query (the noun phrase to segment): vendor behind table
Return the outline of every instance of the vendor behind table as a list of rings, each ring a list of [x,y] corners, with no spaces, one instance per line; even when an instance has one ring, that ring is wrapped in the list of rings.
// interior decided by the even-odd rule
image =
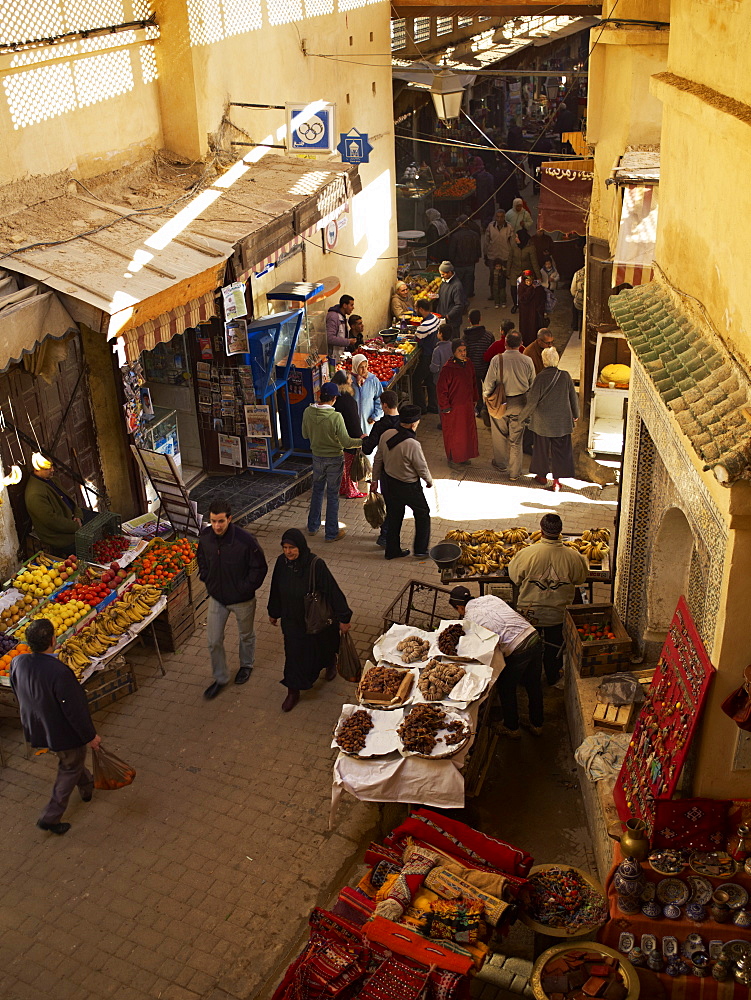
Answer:
[[[39,452],[32,455],[32,471],[25,488],[25,504],[35,532],[39,539],[54,555],[67,556],[75,554],[75,534],[85,520],[84,513],[74,500],[53,481],[55,470],[53,463]]]
[[[517,687],[521,684],[527,692],[529,708],[529,721],[526,726],[536,737],[541,735],[544,721],[542,683],[541,679],[543,644],[535,627],[500,598],[492,595],[486,595],[473,599],[467,587],[457,586],[451,591],[449,602],[461,617],[499,635],[498,645],[505,658],[506,664],[498,680],[498,689],[503,715],[502,734],[513,740],[520,739]]]
[[[540,526],[543,538],[536,544],[528,546],[516,554],[508,564],[508,576],[519,588],[517,609],[541,631],[545,645],[543,660],[546,679],[551,686],[559,681],[562,668],[563,620],[566,606],[574,602],[576,588],[586,581],[589,569],[586,559],[577,551],[563,544],[561,537],[563,526],[560,515],[549,513],[541,517]]]

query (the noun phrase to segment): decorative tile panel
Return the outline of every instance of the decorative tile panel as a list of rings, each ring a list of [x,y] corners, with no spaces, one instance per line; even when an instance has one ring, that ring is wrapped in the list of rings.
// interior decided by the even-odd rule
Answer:
[[[630,634],[642,646],[647,620],[647,601],[650,563],[653,546],[665,511],[674,506],[682,510],[691,528],[694,540],[687,596],[698,629],[711,656],[721,596],[723,570],[727,541],[727,530],[724,520],[671,423],[667,409],[641,364],[633,357],[620,526],[616,572],[616,606]]]

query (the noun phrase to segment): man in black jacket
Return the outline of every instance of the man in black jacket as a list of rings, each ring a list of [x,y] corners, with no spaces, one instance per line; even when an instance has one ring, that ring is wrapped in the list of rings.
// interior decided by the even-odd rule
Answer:
[[[455,272],[454,264],[450,261],[443,261],[439,267],[441,278],[441,284],[439,290],[439,304],[438,311],[443,318],[450,333],[449,340],[460,336],[460,328],[467,301],[462,284]]]
[[[254,665],[255,641],[254,621],[256,605],[255,594],[267,574],[267,565],[263,551],[254,536],[231,522],[231,509],[228,502],[214,499],[209,508],[210,526],[200,534],[197,556],[200,579],[205,583],[209,598],[207,636],[214,680],[204,693],[206,700],[215,698],[230,680],[224,648],[224,631],[230,612],[236,616],[240,636],[239,649],[240,667],[234,679],[236,684],[244,684],[249,678]]]
[[[52,654],[55,647],[55,631],[52,622],[47,619],[35,619],[26,627],[25,641],[33,652],[16,656],[11,662],[10,680],[19,704],[21,721],[26,739],[33,747],[50,748],[58,757],[58,771],[50,799],[37,822],[38,828],[61,835],[68,831],[71,824],[60,822],[72,792],[77,785],[82,801],[87,802],[92,799],[93,777],[85,766],[87,746],[97,750],[101,742],[91,718],[85,693],[71,669]]]

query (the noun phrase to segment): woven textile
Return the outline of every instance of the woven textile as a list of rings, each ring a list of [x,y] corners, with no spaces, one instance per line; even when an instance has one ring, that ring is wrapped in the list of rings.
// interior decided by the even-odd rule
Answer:
[[[483,926],[482,915],[484,909],[482,903],[467,902],[452,900],[441,900],[432,904],[428,928],[428,933],[431,938],[455,942],[459,944],[472,944],[477,941]]]
[[[388,890],[387,896],[383,900],[380,891],[378,898],[384,902],[397,903],[403,913],[412,902],[413,897],[422,885],[426,875],[436,863],[433,856],[420,853],[419,851],[413,851],[409,860]],[[377,906],[376,913],[384,913]]]
[[[395,923],[377,916],[364,927],[367,937],[368,943],[372,945],[380,944],[392,952],[417,963],[429,966],[434,965],[438,968],[454,972],[467,973],[473,965],[472,960],[469,956],[456,954],[445,948],[438,942],[429,941],[404,925]]]
[[[709,851],[717,850],[723,847],[726,841],[727,802],[722,800],[698,799],[664,800],[656,799],[655,804],[655,816],[652,839],[652,847],[657,848],[670,848]]]
[[[420,809],[396,828],[385,841],[389,847],[405,843],[410,836],[442,851],[462,861],[486,866],[506,874],[525,877],[535,860],[528,853],[498,839],[481,834],[461,822],[453,820],[427,809]]]
[[[350,987],[361,979],[366,971],[370,956],[366,948],[331,940],[323,940],[313,944],[307,952],[304,960],[297,970],[297,981],[291,996],[296,1000],[315,1000],[340,997]]]
[[[362,890],[345,887],[340,891],[338,899],[333,909],[333,913],[344,918],[359,927],[372,917],[375,906],[374,902]]]
[[[471,885],[463,879],[451,873],[441,866],[432,869],[426,878],[425,883],[426,888],[449,900],[459,899],[483,904],[485,919],[494,926],[498,924],[508,907],[503,901]]]
[[[429,969],[424,966],[417,966],[413,963],[405,961],[391,954],[382,961],[375,972],[370,976],[358,995],[363,1000],[419,1000],[429,980]]]

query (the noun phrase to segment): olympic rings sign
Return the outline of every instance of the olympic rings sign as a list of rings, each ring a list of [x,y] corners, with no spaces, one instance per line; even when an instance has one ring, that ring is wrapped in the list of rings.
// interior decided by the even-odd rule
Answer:
[[[334,131],[334,104],[321,105],[320,101],[313,104],[286,104],[288,133],[290,137],[290,151],[303,153],[326,152],[333,152],[335,148]]]

